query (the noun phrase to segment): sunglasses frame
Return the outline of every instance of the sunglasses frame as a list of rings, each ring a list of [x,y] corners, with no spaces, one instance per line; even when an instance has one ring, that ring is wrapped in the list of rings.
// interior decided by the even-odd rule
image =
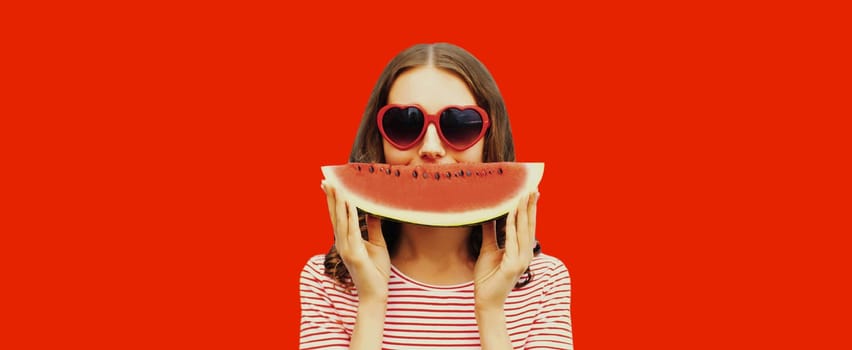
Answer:
[[[442,108],[434,114],[428,114],[422,106],[415,104],[388,104],[381,108],[377,114],[377,122],[381,135],[396,148],[402,150],[410,149],[416,145],[421,141],[425,134],[429,124],[434,124],[440,139],[449,147],[457,151],[462,151],[471,147],[484,137],[490,125],[490,119],[485,110],[478,106],[472,105],[463,106],[459,105],[450,105]],[[442,113],[451,108],[461,110],[473,110],[477,112],[482,119],[483,124],[479,134],[468,144],[461,147],[450,142],[445,136],[440,125],[440,117]],[[408,145],[401,145],[392,140],[386,133],[382,121],[387,111],[392,108],[399,108],[401,109],[414,108],[418,109],[424,116],[424,123],[419,135]]]

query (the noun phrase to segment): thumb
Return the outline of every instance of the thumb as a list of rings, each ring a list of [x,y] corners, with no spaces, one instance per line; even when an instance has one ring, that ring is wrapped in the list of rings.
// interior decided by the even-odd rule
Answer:
[[[385,246],[385,242],[382,231],[380,219],[369,214],[366,215],[366,220],[368,237],[368,241],[376,245]]]
[[[497,250],[499,249],[497,241],[496,228],[496,221],[491,220],[482,224],[482,241],[481,250]]]

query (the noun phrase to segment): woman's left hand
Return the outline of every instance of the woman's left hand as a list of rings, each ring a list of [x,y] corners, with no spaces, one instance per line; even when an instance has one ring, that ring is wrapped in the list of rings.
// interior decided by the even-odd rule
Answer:
[[[498,308],[502,310],[506,298],[531,263],[536,242],[535,236],[536,214],[537,203],[539,196],[538,192],[533,192],[527,196],[523,196],[517,207],[509,212],[506,224],[506,236],[504,248],[498,248],[495,220],[482,224],[482,244],[479,256],[474,268],[475,280],[475,302],[477,308],[490,309]]]

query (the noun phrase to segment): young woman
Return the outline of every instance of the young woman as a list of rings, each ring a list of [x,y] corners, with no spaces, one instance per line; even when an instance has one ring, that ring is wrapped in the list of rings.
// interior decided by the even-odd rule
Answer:
[[[366,215],[362,215],[329,185],[323,184],[336,242],[327,255],[318,255],[309,260],[301,275],[302,318],[300,349],[573,349],[570,310],[570,281],[567,269],[560,260],[540,253],[535,237],[537,192],[524,197],[506,218],[471,227],[433,227],[393,222]],[[350,162],[369,162],[410,165],[515,161],[514,149],[508,117],[501,95],[490,73],[473,55],[455,45],[440,43],[415,45],[398,54],[383,71],[369,99],[350,157]],[[460,130],[458,125],[425,122],[414,130],[402,130],[391,122],[407,116],[444,115],[455,119],[463,114],[466,119],[465,129],[487,128],[484,133],[478,130]]]

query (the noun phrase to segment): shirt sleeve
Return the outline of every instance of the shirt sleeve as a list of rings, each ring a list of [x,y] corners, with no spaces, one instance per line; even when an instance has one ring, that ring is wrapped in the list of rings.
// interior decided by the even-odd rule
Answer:
[[[301,273],[300,280],[301,321],[300,330],[300,345],[299,349],[304,350],[320,349],[339,350],[345,350],[349,348],[350,337],[343,325],[342,321],[326,291],[323,281],[331,281],[328,277],[323,274],[323,256],[317,256],[308,261]]]
[[[573,350],[573,340],[570,313],[571,286],[569,273],[565,265],[556,258],[552,258],[554,263],[541,277],[547,279],[547,284],[542,291],[542,303],[540,311],[533,324],[526,344],[525,349],[546,349]]]

